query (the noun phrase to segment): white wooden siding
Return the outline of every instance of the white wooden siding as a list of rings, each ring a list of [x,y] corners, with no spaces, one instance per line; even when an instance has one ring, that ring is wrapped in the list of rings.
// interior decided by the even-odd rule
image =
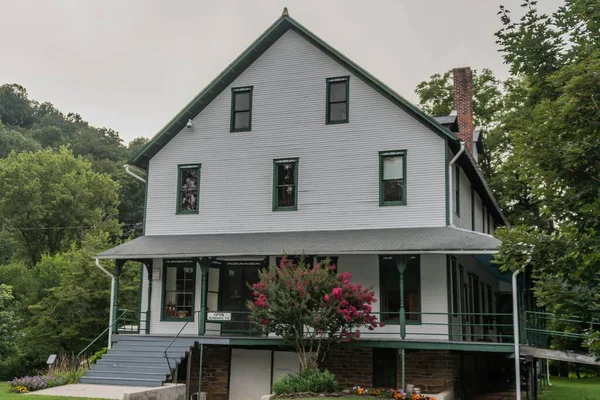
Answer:
[[[474,200],[475,208],[475,231],[478,232],[482,232],[483,234],[482,226],[483,206],[482,201],[479,195],[475,192],[475,202]]]
[[[195,118],[193,128],[185,128],[151,159],[146,224],[146,235],[219,233],[441,226],[445,226],[445,196],[444,157],[445,141],[395,105],[294,32],[288,31],[234,81],[231,87],[253,85],[252,132],[230,133],[231,89],[227,88]],[[379,207],[379,164],[378,151],[407,150],[407,206]],[[273,158],[299,157],[298,211],[272,212]],[[177,164],[198,163],[202,165],[199,204],[199,214],[176,215]],[[349,124],[325,125],[326,78],[350,75]]]
[[[454,186],[453,188],[454,204],[453,202],[454,220],[454,225],[463,229],[472,230],[471,205],[471,184],[467,176],[462,168],[460,168],[460,189],[459,193],[460,197],[460,217],[456,212],[456,192]],[[453,177],[455,183],[456,180],[454,176]],[[455,168],[452,172],[456,172]]]

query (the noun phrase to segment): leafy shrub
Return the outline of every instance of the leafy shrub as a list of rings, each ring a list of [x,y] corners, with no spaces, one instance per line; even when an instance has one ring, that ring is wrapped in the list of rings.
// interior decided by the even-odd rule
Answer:
[[[297,374],[286,374],[273,384],[273,390],[274,394],[279,395],[308,392],[321,393],[328,393],[335,392],[338,387],[334,374],[327,370],[321,371],[314,369],[309,369]]]
[[[90,364],[95,364],[98,360],[102,358],[102,356],[108,352],[108,348],[106,347],[103,348],[92,355],[88,360]]]
[[[39,376],[27,376],[20,378],[16,378],[9,382],[9,387],[8,385],[9,392],[16,393],[24,393],[58,386],[65,385],[68,381],[62,377],[58,377],[50,378],[46,376],[37,375]]]

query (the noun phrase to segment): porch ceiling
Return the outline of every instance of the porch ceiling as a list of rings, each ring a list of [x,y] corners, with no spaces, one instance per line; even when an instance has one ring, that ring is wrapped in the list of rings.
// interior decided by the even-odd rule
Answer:
[[[244,256],[262,255],[301,254],[330,255],[361,254],[432,253],[494,254],[502,243],[492,236],[450,227],[431,227],[429,228],[407,228],[356,230],[241,233],[237,234],[167,235],[144,236],[100,253],[97,257],[101,259],[183,258],[194,257]]]

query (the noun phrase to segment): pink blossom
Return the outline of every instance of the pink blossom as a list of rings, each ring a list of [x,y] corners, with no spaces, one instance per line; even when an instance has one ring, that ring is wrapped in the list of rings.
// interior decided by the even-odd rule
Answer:
[[[331,301],[330,300],[330,296],[326,294],[324,296],[324,300],[327,302]]]
[[[336,269],[336,265],[334,264],[330,264],[329,268],[331,272],[332,271],[335,271]]]
[[[342,295],[342,289],[340,288],[334,288],[332,292],[333,297],[336,298],[341,299]]]

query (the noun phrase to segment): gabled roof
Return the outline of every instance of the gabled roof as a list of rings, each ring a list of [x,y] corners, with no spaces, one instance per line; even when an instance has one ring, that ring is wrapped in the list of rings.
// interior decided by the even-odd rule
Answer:
[[[458,136],[429,116],[356,64],[293,19],[284,11],[283,15],[272,25],[253,43],[173,118],[142,148],[129,160],[128,164],[145,169],[148,165],[149,160],[186,126],[187,121],[194,118],[214,99],[286,32],[291,29],[350,71],[359,78],[440,136],[455,143],[459,142]]]

